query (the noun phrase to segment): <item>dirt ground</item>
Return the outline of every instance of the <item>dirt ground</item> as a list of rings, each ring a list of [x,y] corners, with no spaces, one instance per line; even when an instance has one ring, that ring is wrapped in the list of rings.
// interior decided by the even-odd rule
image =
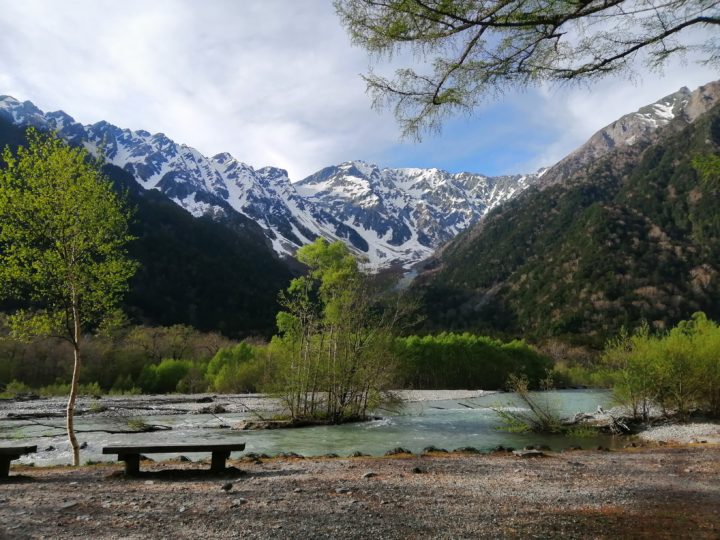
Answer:
[[[246,459],[228,462],[234,468],[219,477],[203,470],[207,465],[182,462],[143,462],[141,477],[125,478],[121,464],[64,468],[11,467],[11,478],[0,485],[0,538],[375,538],[720,538],[720,446],[700,444],[691,446],[642,448],[616,452],[574,451],[537,458],[521,458],[511,454],[440,454],[378,458]],[[233,486],[227,493],[221,487],[229,482]]]

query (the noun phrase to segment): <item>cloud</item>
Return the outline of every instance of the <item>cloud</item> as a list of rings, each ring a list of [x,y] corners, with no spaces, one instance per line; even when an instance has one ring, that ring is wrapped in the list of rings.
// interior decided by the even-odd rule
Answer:
[[[623,80],[607,80],[586,90],[581,88],[519,92],[480,109],[474,117],[452,120],[439,137],[428,137],[423,144],[401,143],[391,112],[374,113],[359,74],[368,69],[366,52],[352,47],[329,2],[283,0],[198,2],[193,0],[124,1],[70,0],[63,2],[26,0],[6,3],[0,13],[0,92],[31,100],[44,110],[63,109],[85,124],[105,119],[122,127],[159,132],[210,155],[225,151],[254,166],[273,165],[288,169],[292,179],[300,179],[329,164],[360,158],[387,166],[406,165],[433,166],[490,173],[523,172],[557,160],[605,124],[684,85],[695,86],[715,78],[711,71],[679,66],[668,70],[663,78],[650,74],[634,85]]]
[[[368,66],[363,51],[351,48],[329,2],[300,3],[274,0],[253,3],[226,1],[200,3],[189,0],[173,2],[108,2],[78,1],[67,4],[30,1],[10,4],[0,15],[0,47],[3,57],[0,92],[31,100],[46,111],[62,108],[86,124],[104,119],[124,127],[163,132],[210,155],[225,150],[256,166],[271,164],[289,169],[293,178],[301,178],[332,162],[352,158],[357,148],[378,148],[395,140],[396,130],[392,118],[371,113],[359,74]]]

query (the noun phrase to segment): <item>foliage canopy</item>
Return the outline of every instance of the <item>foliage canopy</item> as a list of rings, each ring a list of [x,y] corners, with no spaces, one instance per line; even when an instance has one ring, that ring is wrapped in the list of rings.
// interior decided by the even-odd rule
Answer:
[[[376,106],[392,106],[405,136],[416,137],[425,129],[438,129],[444,116],[450,113],[470,110],[489,94],[498,94],[509,87],[525,87],[546,82],[586,81],[617,72],[631,72],[632,65],[641,62],[655,69],[661,68],[670,56],[689,52],[700,53],[703,62],[716,65],[720,62],[717,27],[720,23],[719,2],[696,0],[541,0],[530,2],[522,0],[335,0],[336,9],[353,42],[379,56],[391,56],[409,49],[426,63],[419,68],[405,67],[396,70],[394,79],[369,72],[365,79]]]

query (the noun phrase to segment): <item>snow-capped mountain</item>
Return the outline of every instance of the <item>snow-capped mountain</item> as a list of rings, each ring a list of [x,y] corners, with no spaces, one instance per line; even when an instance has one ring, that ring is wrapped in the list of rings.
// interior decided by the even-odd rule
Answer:
[[[537,175],[490,177],[468,173],[451,174],[437,169],[383,169],[360,161],[348,162],[325,169],[293,185],[285,170],[272,167],[255,169],[225,152],[208,158],[192,147],[174,142],[163,134],[123,129],[103,121],[90,125],[82,125],[62,111],[44,113],[29,101],[21,102],[9,96],[0,96],[0,115],[19,125],[55,131],[70,143],[82,145],[95,154],[131,173],[144,188],[160,190],[194,215],[224,215],[231,208],[255,221],[262,227],[278,255],[292,255],[297,248],[319,237],[343,240],[365,259],[371,270],[399,266],[407,267],[428,257],[441,245],[479,219],[491,208],[517,194],[535,181]]]
[[[354,246],[364,252],[374,267],[388,266],[398,261],[417,262],[430,256],[436,249],[483,216],[488,210],[525,189],[537,175],[490,177],[467,173],[452,174],[442,170],[413,168],[385,169],[360,161],[354,161],[326,168],[295,184],[296,190],[303,198],[355,231],[363,239],[363,244],[358,244],[349,239]]]
[[[720,83],[714,82],[691,92],[685,88],[622,118],[600,130],[578,149],[549,169],[526,175],[491,177],[468,173],[453,174],[437,169],[384,169],[357,160],[326,168],[297,183],[291,182],[286,171],[272,167],[256,169],[225,152],[208,158],[191,147],[173,141],[164,135],[123,129],[103,121],[90,125],[82,125],[62,111],[44,113],[29,101],[21,102],[9,96],[0,96],[0,114],[16,124],[54,131],[71,143],[81,145],[132,174],[143,188],[159,190],[196,216],[207,214],[219,216],[238,211],[260,225],[277,253],[291,256],[297,248],[321,236],[330,240],[341,239],[367,260],[369,268],[377,270],[394,266],[409,267],[433,254],[436,249],[476,222],[491,209],[535,184],[542,188],[580,175],[592,163],[615,148],[648,143],[656,130],[679,116],[690,123],[720,98]]]

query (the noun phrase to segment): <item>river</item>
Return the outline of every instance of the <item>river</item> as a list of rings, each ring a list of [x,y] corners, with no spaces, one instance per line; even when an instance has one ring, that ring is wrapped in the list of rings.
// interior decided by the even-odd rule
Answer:
[[[611,447],[618,442],[606,435],[575,438],[565,436],[509,433],[500,429],[502,422],[494,408],[522,407],[514,394],[501,393],[468,399],[437,400],[406,403],[393,410],[378,410],[381,419],[362,423],[277,430],[241,431],[223,428],[254,415],[227,407],[228,412],[213,414],[202,413],[202,407],[190,414],[186,411],[174,412],[172,402],[163,397],[163,406],[145,410],[141,417],[145,423],[172,427],[167,431],[133,434],[85,433],[81,431],[98,429],[115,430],[124,427],[117,414],[85,414],[76,418],[77,438],[88,445],[82,451],[82,461],[111,461],[114,457],[101,455],[102,447],[109,444],[158,444],[214,442],[246,442],[246,452],[273,455],[290,451],[305,456],[316,456],[332,453],[345,456],[357,451],[378,457],[393,448],[402,447],[416,453],[431,445],[449,450],[470,446],[486,452],[499,445],[517,448],[532,444],[546,445],[556,451],[573,445],[591,449],[600,445]],[[37,444],[39,453],[24,457],[21,462],[42,466],[68,463],[70,459],[69,447],[62,429],[63,418],[35,418],[31,420],[11,419],[7,413],[0,417],[0,445]],[[612,399],[607,391],[595,390],[566,390],[543,393],[542,399],[547,399],[567,417],[581,411],[592,412],[599,406],[608,407]],[[148,403],[147,395],[124,399],[123,403]],[[231,400],[231,396],[215,396],[215,404]],[[49,407],[62,405],[60,399],[43,406]],[[110,397],[98,403],[114,403]],[[101,410],[97,403],[87,405]],[[7,401],[0,406],[7,408]]]

